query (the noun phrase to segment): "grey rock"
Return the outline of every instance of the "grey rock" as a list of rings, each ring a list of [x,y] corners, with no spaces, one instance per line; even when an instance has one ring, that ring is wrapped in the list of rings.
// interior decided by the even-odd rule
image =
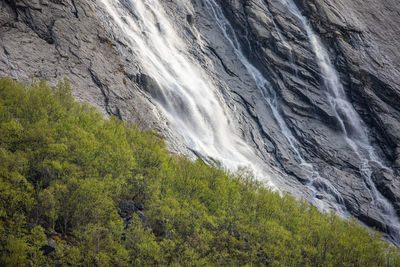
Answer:
[[[41,247],[40,250],[43,251],[43,255],[46,256],[50,254],[51,253],[56,250],[57,246],[57,245],[54,239],[48,238],[47,240],[47,244]]]
[[[151,224],[148,218],[143,211],[138,210],[136,213],[140,219],[143,227],[145,229],[151,228]]]
[[[248,57],[271,81],[281,103],[280,110],[288,125],[301,144],[299,150],[306,161],[313,162],[321,176],[329,181],[329,187],[317,180],[313,182],[314,188],[319,191],[317,198],[322,200],[322,194],[332,196],[335,202],[369,225],[377,227],[383,231],[390,232],[389,226],[384,224],[380,212],[371,206],[370,186],[361,176],[359,169],[360,163],[357,156],[344,140],[322,87],[319,70],[312,50],[299,20],[289,12],[285,8],[278,0],[272,1],[252,0],[248,1],[234,0],[219,0],[226,16],[234,26]],[[362,0],[340,1],[312,1],[296,0],[297,3],[329,49],[330,54],[352,104],[367,125],[374,148],[382,159],[385,165],[394,170],[393,174],[379,169],[373,173],[373,181],[380,192],[398,211],[399,177],[399,155],[400,119],[399,115],[400,91],[399,59],[395,55],[399,55],[399,39],[400,10],[394,1]],[[285,171],[305,185],[309,183],[311,177],[305,178],[295,159],[284,152],[288,149],[274,136],[273,140],[279,144],[276,148],[277,159]],[[297,185],[293,185],[287,190],[294,191],[299,190]],[[267,135],[271,135],[271,127],[265,126]],[[394,6],[390,10],[384,6]],[[259,116],[263,113],[255,112]]]
[[[119,203],[118,210],[119,215],[124,219],[125,229],[128,229],[130,225],[132,222],[132,217],[135,212],[141,221],[142,225],[145,229],[152,227],[151,226],[150,222],[147,216],[145,215],[144,208],[143,204],[139,202],[135,202],[131,200],[127,201],[122,201]]]
[[[143,211],[144,209],[144,205],[142,203],[138,202],[135,203],[135,208],[140,211]]]
[[[372,178],[378,189],[384,197],[385,196],[392,203],[396,209],[398,215],[400,216],[400,183],[399,179],[396,179],[391,171],[384,169],[376,169],[372,174]]]
[[[121,217],[125,219],[132,216],[133,213],[137,211],[137,209],[135,204],[136,203],[130,200],[131,201],[123,201],[119,203],[118,212]]]

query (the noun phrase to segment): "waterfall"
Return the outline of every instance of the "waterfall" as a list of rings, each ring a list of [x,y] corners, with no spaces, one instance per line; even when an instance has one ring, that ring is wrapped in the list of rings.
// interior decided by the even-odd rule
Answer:
[[[299,9],[292,0],[278,0],[287,7],[290,12],[298,18],[307,34],[310,43],[319,65],[324,86],[329,103],[341,127],[344,137],[349,145],[359,157],[360,163],[360,171],[366,187],[369,191],[373,200],[371,204],[379,211],[381,211],[380,215],[384,222],[388,226],[389,234],[396,245],[400,245],[400,223],[395,210],[389,201],[379,192],[371,178],[374,163],[380,167],[388,169],[380,160],[369,141],[367,129],[359,115],[347,98],[344,89],[337,72],[331,62],[327,51],[317,35],[315,34],[306,18],[301,13]]]
[[[111,20],[109,23],[115,24],[123,34],[133,51],[139,51],[138,58],[143,72],[155,80],[159,88],[155,96],[158,106],[165,115],[173,130],[185,144],[191,150],[205,158],[210,158],[221,163],[231,171],[241,166],[250,166],[257,176],[261,178],[274,188],[270,176],[271,171],[261,164],[261,160],[256,156],[253,150],[245,141],[240,138],[227,110],[226,105],[212,81],[191,56],[184,42],[175,31],[165,12],[163,7],[158,0],[127,0],[123,1],[111,0],[101,0],[103,5]]]
[[[225,16],[220,6],[213,0],[204,0],[205,3],[210,10],[215,20],[223,34],[230,44],[238,59],[245,67],[247,71],[253,79],[258,89],[261,93],[266,103],[271,109],[274,117],[280,128],[281,132],[294,152],[296,157],[299,162],[299,168],[302,168],[308,175],[310,181],[305,185],[311,192],[313,197],[312,202],[319,210],[323,210],[332,209],[336,211],[341,215],[346,217],[349,215],[344,205],[344,202],[339,191],[330,183],[330,181],[324,178],[314,169],[313,165],[305,160],[298,148],[299,142],[289,128],[279,111],[279,104],[276,93],[271,84],[255,66],[251,64],[244,54],[241,46],[235,31],[228,20]],[[326,207],[326,203],[320,199],[317,198],[317,193],[322,193],[317,190],[313,184],[317,182],[325,185],[325,197],[330,201],[330,207]],[[285,44],[291,52],[291,48],[288,43]],[[279,37],[283,39],[283,38],[279,31]]]

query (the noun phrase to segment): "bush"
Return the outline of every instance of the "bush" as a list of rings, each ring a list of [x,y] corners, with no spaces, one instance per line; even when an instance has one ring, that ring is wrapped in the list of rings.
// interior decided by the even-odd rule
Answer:
[[[150,131],[140,131],[133,125],[126,124],[114,118],[104,119],[94,108],[75,102],[71,94],[68,82],[62,81],[54,90],[43,82],[34,82],[28,86],[9,79],[0,79],[0,266],[52,266],[56,265],[89,266],[173,265],[194,266],[214,265],[327,266],[400,266],[399,251],[382,240],[380,234],[366,230],[354,219],[345,221],[332,214],[321,214],[313,207],[288,195],[281,196],[256,182],[248,172],[229,173],[205,164],[202,160],[191,161],[181,156],[174,156],[168,153],[163,139]],[[118,213],[119,204],[130,200],[144,204],[145,210],[131,214],[123,219]]]

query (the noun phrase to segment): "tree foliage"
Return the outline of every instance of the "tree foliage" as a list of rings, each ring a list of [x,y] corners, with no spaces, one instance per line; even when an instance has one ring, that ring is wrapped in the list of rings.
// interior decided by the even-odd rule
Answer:
[[[93,108],[73,101],[68,83],[62,80],[56,88],[51,88],[44,82],[34,82],[28,86],[9,79],[0,79],[0,266],[128,266],[164,265],[203,266],[237,265],[256,266],[262,265],[277,266],[400,266],[399,251],[382,240],[380,234],[361,227],[356,220],[343,220],[332,214],[322,214],[313,207],[288,195],[280,195],[263,186],[244,170],[232,174],[206,164],[200,160],[193,161],[181,156],[174,156],[168,153],[163,139],[150,131],[141,131],[114,118],[106,119]],[[129,223],[118,214],[119,203],[129,200],[144,204],[145,211],[131,214]],[[52,250],[46,252],[51,243]]]

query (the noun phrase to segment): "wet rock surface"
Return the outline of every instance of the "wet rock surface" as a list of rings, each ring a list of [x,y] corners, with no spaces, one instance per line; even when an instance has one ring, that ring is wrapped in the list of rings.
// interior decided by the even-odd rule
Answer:
[[[246,48],[248,58],[257,65],[273,84],[281,102],[280,110],[289,126],[300,142],[301,153],[305,159],[317,167],[318,172],[325,178],[340,192],[347,210],[367,224],[385,231],[387,226],[382,221],[380,211],[372,206],[371,188],[360,173],[360,159],[344,139],[327,99],[318,67],[306,33],[297,17],[290,13],[280,1],[271,1],[255,0],[250,1],[230,0],[220,0],[225,14],[238,32],[241,44]],[[385,170],[378,166],[372,167],[373,182],[381,194],[388,199],[398,212],[399,183],[398,152],[400,131],[399,102],[400,91],[399,58],[399,28],[400,22],[399,9],[393,1],[307,1],[297,0],[297,4],[322,39],[337,70],[351,103],[367,125],[371,141],[380,158],[391,171]],[[307,182],[298,173],[299,169],[291,168],[292,160],[282,160],[282,165],[293,172],[294,176],[303,183]],[[326,192],[326,188],[317,184],[313,185],[320,193],[316,194],[316,199],[324,199],[320,192]],[[278,150],[287,148],[280,146]]]
[[[267,93],[272,98],[276,98],[277,108],[289,130],[297,141],[295,150],[285,135],[271,107],[265,100],[265,93],[261,92],[232,45],[224,35],[215,19],[208,0],[186,1],[160,1],[179,35],[185,43],[188,56],[198,63],[212,81],[224,102],[241,137],[252,146],[267,168],[277,169],[283,174],[275,178],[274,183],[298,197],[304,197],[318,207],[335,210],[346,216],[352,214],[368,225],[390,232],[380,213],[372,204],[371,185],[362,177],[360,159],[346,140],[327,97],[321,77],[321,73],[307,35],[298,18],[289,12],[281,0],[218,0],[224,15],[232,25],[244,55],[263,75],[271,85],[272,91]],[[97,107],[103,112],[137,124],[143,128],[153,128],[166,137],[172,151],[201,156],[185,145],[173,131],[157,106],[168,101],[168,97],[162,94],[158,84],[140,64],[141,51],[131,49],[130,41],[111,21],[99,1],[17,1],[7,0],[0,3],[0,75],[29,80],[33,77],[46,79],[52,84],[65,77],[71,81],[75,97]],[[326,46],[349,99],[367,127],[370,141],[386,168],[373,164],[371,179],[378,190],[393,206],[400,216],[400,31],[400,9],[395,0],[340,0],[336,1],[296,0],[298,6]],[[135,17],[135,10],[129,0],[120,2],[131,16]],[[308,166],[303,166],[298,154],[317,171],[322,178],[314,178]],[[143,213],[140,208],[131,203],[133,212]],[[161,33],[164,25],[158,24]]]

